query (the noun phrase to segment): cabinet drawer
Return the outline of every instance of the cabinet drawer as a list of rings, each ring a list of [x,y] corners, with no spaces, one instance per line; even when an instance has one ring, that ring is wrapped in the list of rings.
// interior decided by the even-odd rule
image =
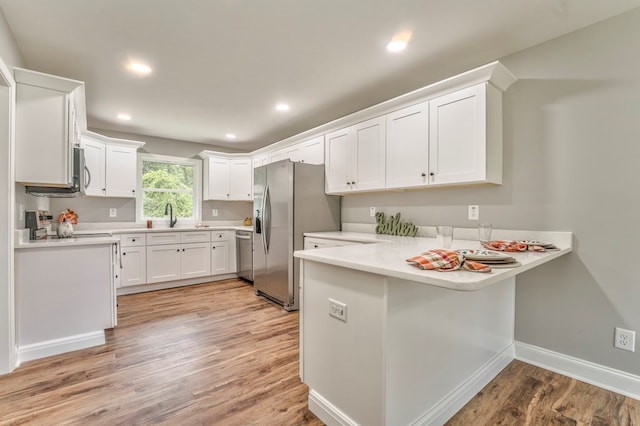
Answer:
[[[205,231],[203,232],[181,232],[180,238],[180,242],[183,243],[210,242],[210,237],[211,231]]]
[[[229,241],[229,237],[230,231],[226,230],[222,230],[224,231],[212,231],[211,234],[211,241]]]
[[[129,247],[142,246],[146,245],[146,234],[142,233],[138,233],[134,234],[122,234],[120,237],[121,245],[124,247]]]
[[[181,237],[180,232],[163,232],[159,233],[151,233],[147,235],[147,245],[155,245],[172,244],[176,244],[181,242]]]

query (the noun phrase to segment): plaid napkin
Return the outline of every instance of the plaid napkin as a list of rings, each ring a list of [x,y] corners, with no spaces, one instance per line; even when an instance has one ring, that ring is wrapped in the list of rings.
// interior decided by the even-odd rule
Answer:
[[[457,270],[461,268],[473,272],[491,272],[491,267],[478,262],[466,260],[463,254],[451,250],[433,249],[405,260],[410,264],[424,270],[434,270],[444,272]]]
[[[546,251],[546,248],[537,245],[527,244],[523,242],[519,241],[499,240],[489,241],[482,244],[484,248],[491,250],[510,252],[523,252],[527,251],[544,252]]]

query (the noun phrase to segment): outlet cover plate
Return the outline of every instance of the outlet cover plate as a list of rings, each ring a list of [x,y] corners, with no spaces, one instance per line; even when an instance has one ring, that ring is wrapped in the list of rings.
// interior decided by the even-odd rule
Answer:
[[[614,347],[632,352],[635,352],[635,331],[628,330],[616,327],[615,330],[615,336]]]
[[[329,298],[329,315],[342,321],[347,322],[347,306],[346,304],[333,299]]]
[[[468,208],[468,220],[479,220],[479,205],[469,205]]]
[[[117,217],[117,209],[115,208],[110,208],[109,211],[109,217],[113,218]]]

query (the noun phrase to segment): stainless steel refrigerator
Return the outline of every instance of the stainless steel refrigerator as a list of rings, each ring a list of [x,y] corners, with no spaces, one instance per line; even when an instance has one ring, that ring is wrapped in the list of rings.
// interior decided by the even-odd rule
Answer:
[[[333,231],[340,230],[340,197],[325,195],[324,166],[299,163],[283,160],[254,169],[254,287],[256,294],[264,296],[282,305],[286,311],[297,310],[299,305],[299,260],[293,257],[294,250],[303,250],[303,236],[304,232]]]

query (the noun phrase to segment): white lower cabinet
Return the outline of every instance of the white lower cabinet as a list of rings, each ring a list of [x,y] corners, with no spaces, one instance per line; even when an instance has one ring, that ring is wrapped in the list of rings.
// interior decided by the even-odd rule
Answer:
[[[177,280],[181,278],[181,245],[158,245],[156,246],[147,246],[147,283],[153,283],[167,281]]]
[[[146,247],[142,246],[140,247],[122,247],[121,260],[122,267],[120,277],[120,286],[128,286],[144,284],[147,282],[146,271]]]
[[[181,244],[181,278],[190,278],[206,276],[212,274],[211,267],[211,257],[209,253],[209,243],[192,243],[188,244]]]
[[[229,241],[216,241],[211,243],[211,253],[210,257],[211,261],[211,275],[230,273],[229,248]]]
[[[235,240],[230,237],[233,231],[223,230],[219,231],[176,231],[124,234],[120,236],[121,244],[121,256],[120,287],[157,283],[232,273],[236,272],[235,259]]]

